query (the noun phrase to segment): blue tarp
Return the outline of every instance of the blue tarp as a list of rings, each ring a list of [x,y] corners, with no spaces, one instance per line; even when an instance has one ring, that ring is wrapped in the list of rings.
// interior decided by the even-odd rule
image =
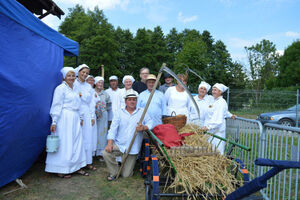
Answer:
[[[1,0],[0,4],[0,106],[0,187],[22,176],[31,166],[43,150],[45,146],[46,137],[50,133],[49,129],[51,121],[49,114],[53,92],[56,86],[61,83],[62,77],[59,70],[63,67],[63,55],[78,55],[78,44],[55,31],[50,28],[34,16],[25,8],[17,2],[13,0]]]

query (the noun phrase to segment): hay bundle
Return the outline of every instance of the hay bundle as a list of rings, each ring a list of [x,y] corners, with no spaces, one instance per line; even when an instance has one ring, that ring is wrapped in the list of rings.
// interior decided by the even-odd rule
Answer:
[[[177,193],[200,194],[214,195],[219,194],[225,196],[235,190],[235,184],[241,184],[241,182],[236,179],[233,174],[231,174],[229,169],[233,162],[224,156],[219,154],[218,155],[212,156],[187,157],[183,156],[172,157],[172,161],[177,171],[177,173],[174,180],[170,186],[165,188],[165,190],[171,190]],[[211,145],[208,141],[209,136],[203,134],[203,132],[198,126],[189,124],[179,130],[179,133],[195,132],[196,133],[185,138],[185,144],[195,147],[211,147]],[[167,165],[162,162],[160,164],[164,169]],[[206,199],[206,195],[203,195],[202,198]],[[167,149],[167,154],[171,151]],[[170,176],[170,171],[166,174]]]

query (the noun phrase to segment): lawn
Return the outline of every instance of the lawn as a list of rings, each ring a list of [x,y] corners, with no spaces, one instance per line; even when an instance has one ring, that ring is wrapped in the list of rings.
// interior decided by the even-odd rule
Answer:
[[[20,190],[4,195],[7,192],[19,188],[18,184],[16,182],[12,182],[4,187],[0,188],[0,199],[11,200],[85,200],[90,200],[94,199],[101,200],[112,200],[116,199],[121,200],[136,200],[145,199],[144,194],[144,181],[140,176],[136,170],[134,176],[126,179],[122,178],[113,182],[109,182],[105,179],[108,173],[104,163],[97,160],[95,161],[96,171],[89,171],[90,176],[86,177],[79,175],[74,175],[69,179],[65,179],[59,178],[53,174],[51,174],[44,172],[45,163],[40,161],[35,163],[25,175],[21,179],[29,188]]]

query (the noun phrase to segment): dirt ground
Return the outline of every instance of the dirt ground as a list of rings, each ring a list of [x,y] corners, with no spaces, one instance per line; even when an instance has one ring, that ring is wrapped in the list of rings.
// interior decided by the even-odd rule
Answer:
[[[95,160],[94,162],[97,169],[96,171],[90,171],[89,169],[90,176],[86,177],[75,174],[69,179],[63,179],[58,177],[53,174],[46,173],[44,170],[45,164],[40,161],[35,163],[25,175],[20,179],[29,187],[26,189],[22,189],[5,195],[3,194],[18,188],[20,188],[16,182],[12,182],[0,189],[0,199],[7,200],[96,200],[140,200],[145,199],[144,181],[140,176],[136,169],[134,176],[126,179],[122,178],[116,181],[109,182],[105,179],[108,173],[105,166],[105,163]]]

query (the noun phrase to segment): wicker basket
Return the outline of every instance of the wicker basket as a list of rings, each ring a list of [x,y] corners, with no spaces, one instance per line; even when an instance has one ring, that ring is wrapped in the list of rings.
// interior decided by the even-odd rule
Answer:
[[[170,117],[166,117],[162,119],[163,124],[173,124],[177,130],[178,131],[180,129],[185,126],[187,119],[188,118],[184,115],[177,115],[176,114],[174,111],[172,112]],[[173,112],[175,115],[176,116],[173,116]]]

